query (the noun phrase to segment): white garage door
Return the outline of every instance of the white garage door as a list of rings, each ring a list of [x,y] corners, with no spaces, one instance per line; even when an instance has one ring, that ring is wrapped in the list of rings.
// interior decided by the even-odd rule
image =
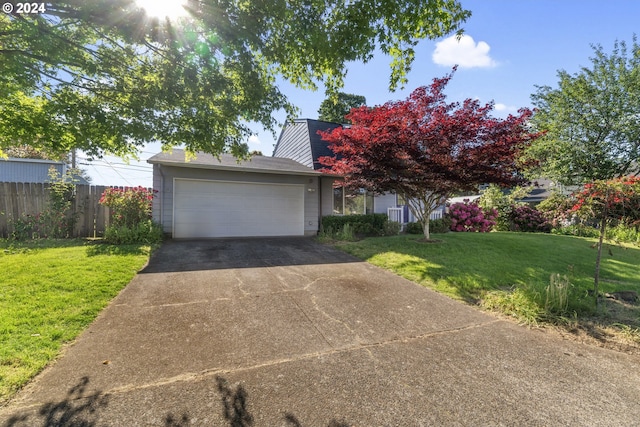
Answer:
[[[273,236],[291,236],[304,235],[304,185],[250,183],[240,182],[174,179],[174,215],[173,234],[175,238]]]

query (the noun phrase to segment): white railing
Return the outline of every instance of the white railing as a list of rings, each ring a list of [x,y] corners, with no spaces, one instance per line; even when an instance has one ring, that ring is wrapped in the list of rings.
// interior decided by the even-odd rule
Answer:
[[[430,214],[430,220],[434,220],[441,219],[443,216],[443,212],[440,208],[439,210],[435,211]]]
[[[410,218],[404,218],[404,207],[389,207],[387,210],[388,220],[392,222],[397,222],[401,224],[404,224],[409,221]],[[435,220],[443,218],[443,209],[438,209],[430,214],[430,220]]]
[[[402,224],[404,224],[404,210],[403,208],[399,208],[389,207],[387,210],[388,220],[392,222],[396,222]]]

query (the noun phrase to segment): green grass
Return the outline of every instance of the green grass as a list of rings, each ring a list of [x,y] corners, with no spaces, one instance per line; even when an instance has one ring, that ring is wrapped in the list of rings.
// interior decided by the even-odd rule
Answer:
[[[490,300],[493,305],[525,321],[543,318],[544,290],[549,284],[551,274],[556,273],[567,276],[571,285],[572,300],[568,311],[587,311],[591,308],[592,298],[587,298],[587,290],[592,289],[596,252],[594,239],[546,234],[499,232],[489,233],[450,233],[437,235],[438,243],[419,242],[417,236],[400,236],[366,239],[356,242],[340,243],[339,248],[373,264],[394,272],[399,275],[457,299],[472,303]],[[640,248],[605,245],[601,268],[601,291],[631,290],[640,291]]]
[[[73,340],[119,292],[145,264],[149,258],[150,248],[138,245],[116,246],[93,244],[80,240],[44,240],[25,243],[0,241],[0,338],[0,403],[6,400],[57,356],[63,344]]]

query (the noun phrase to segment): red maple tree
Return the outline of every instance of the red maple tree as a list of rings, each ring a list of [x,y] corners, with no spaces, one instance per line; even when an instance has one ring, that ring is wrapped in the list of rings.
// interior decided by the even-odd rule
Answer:
[[[570,211],[583,217],[595,219],[599,225],[599,239],[597,245],[597,251],[594,278],[594,294],[596,309],[599,302],[599,280],[603,243],[606,233],[607,224],[613,221],[636,227],[640,224],[640,176],[626,176],[605,181],[600,180],[585,184],[582,190],[574,194],[575,202]]]
[[[330,171],[345,176],[345,186],[352,188],[364,188],[375,193],[392,192],[404,195],[413,214],[423,226],[425,238],[429,239],[429,215],[456,191],[477,190],[478,184],[493,183],[509,186],[521,183],[524,179],[518,174],[517,161],[520,151],[540,134],[530,132],[526,124],[533,112],[528,109],[520,109],[517,116],[509,115],[506,119],[494,118],[490,114],[494,108],[493,102],[482,106],[477,100],[468,99],[461,103],[447,103],[443,91],[455,72],[455,67],[453,72],[442,78],[436,78],[431,85],[417,88],[407,99],[371,108],[365,106],[353,109],[347,118],[352,122],[351,126],[320,133],[335,155],[331,157],[322,157],[318,160]]]

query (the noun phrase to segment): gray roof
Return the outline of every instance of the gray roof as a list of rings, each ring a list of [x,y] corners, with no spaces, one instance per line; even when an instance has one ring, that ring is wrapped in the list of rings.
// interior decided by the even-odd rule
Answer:
[[[222,154],[218,157],[205,153],[199,152],[195,154],[195,158],[187,158],[185,150],[173,149],[172,151],[159,153],[153,156],[147,160],[148,163],[179,167],[209,169],[261,173],[295,175],[322,175],[318,172],[293,160],[286,158],[259,156],[254,156],[248,161],[240,161],[230,154]]]

